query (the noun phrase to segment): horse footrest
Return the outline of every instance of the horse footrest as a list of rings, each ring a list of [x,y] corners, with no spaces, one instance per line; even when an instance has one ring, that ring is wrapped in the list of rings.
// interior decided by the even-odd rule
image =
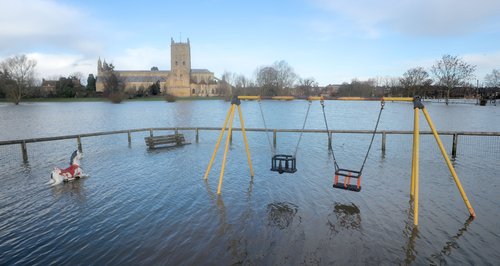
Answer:
[[[272,156],[272,160],[271,171],[279,172],[280,174],[285,173],[294,173],[297,171],[296,166],[296,158],[291,155],[287,155],[280,154]]]
[[[339,169],[335,171],[335,173],[333,187],[334,188],[343,189],[351,191],[359,192],[361,189],[361,172],[359,171],[350,170],[346,169]],[[350,184],[351,178],[356,178],[357,180],[356,184]],[[343,182],[339,182],[339,176],[343,176],[344,177],[344,181]]]

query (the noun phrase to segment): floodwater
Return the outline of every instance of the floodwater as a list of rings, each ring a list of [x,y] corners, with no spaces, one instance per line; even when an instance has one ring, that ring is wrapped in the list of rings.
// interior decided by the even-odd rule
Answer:
[[[304,134],[297,153],[297,173],[281,174],[269,171],[272,153],[266,136],[263,132],[247,132],[255,176],[251,179],[241,132],[236,132],[229,150],[221,196],[216,194],[223,152],[222,144],[207,182],[203,177],[218,136],[217,131],[200,131],[198,143],[193,132],[182,132],[192,144],[177,148],[147,151],[143,138],[149,133],[134,133],[129,147],[126,134],[82,139],[84,156],[81,166],[90,177],[52,187],[47,184],[52,167],[66,167],[71,153],[76,147],[76,140],[67,140],[27,144],[29,163],[23,165],[20,145],[0,146],[0,265],[142,264],[147,265],[207,264],[212,265],[245,264],[269,265],[380,264],[456,264],[496,265],[500,259],[497,246],[500,242],[500,177],[500,137],[459,136],[458,155],[452,162],[477,216],[472,221],[432,136],[421,135],[419,229],[414,231],[409,195],[412,137],[408,135],[388,135],[386,154],[381,153],[381,139],[378,135],[364,169],[361,193],[332,189],[333,162],[327,148],[327,135],[316,133]],[[221,127],[230,103],[215,101],[127,102],[117,105],[106,103],[24,103],[18,106],[0,102],[0,140],[18,139],[150,127]],[[475,131],[500,131],[500,106],[452,105],[429,103],[427,108],[438,130]],[[379,102],[349,102],[327,101],[325,108],[330,129],[373,129],[380,106]],[[262,107],[268,128],[301,128],[308,105],[306,101],[279,102],[263,101]],[[341,168],[358,169],[361,165],[370,140],[370,135],[334,134],[333,149]],[[380,122],[379,130],[412,130],[413,110],[410,103],[387,103]],[[242,108],[246,128],[263,128],[263,123],[258,102],[242,102]],[[298,133],[278,133],[278,153],[293,154],[299,137]],[[325,129],[319,102],[313,102],[306,129]],[[442,136],[446,150],[451,151],[451,136]],[[429,130],[421,116],[421,130]],[[240,126],[236,115],[234,127]]]

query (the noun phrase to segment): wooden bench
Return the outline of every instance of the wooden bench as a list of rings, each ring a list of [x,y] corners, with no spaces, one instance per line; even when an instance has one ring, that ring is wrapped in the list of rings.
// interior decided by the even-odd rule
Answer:
[[[155,136],[145,137],[146,146],[147,145],[149,149],[153,149],[163,147],[170,147],[186,145],[186,144],[191,144],[187,142],[186,141],[183,134],[175,134],[171,135]]]

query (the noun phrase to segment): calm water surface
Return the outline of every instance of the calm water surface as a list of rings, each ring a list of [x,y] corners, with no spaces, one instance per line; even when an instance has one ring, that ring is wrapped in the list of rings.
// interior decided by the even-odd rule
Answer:
[[[453,163],[477,215],[475,220],[469,222],[467,211],[432,136],[421,135],[419,231],[412,231],[413,218],[409,202],[409,191],[412,136],[388,135],[386,155],[382,154],[378,135],[366,165],[360,193],[332,189],[333,164],[327,149],[327,134],[304,134],[297,155],[298,171],[293,175],[269,172],[271,153],[265,133],[249,132],[248,136],[255,174],[254,179],[250,178],[241,132],[236,132],[229,153],[221,196],[216,193],[223,151],[219,151],[207,183],[202,179],[219,133],[202,131],[197,144],[193,132],[182,132],[192,144],[179,148],[148,151],[143,140],[147,133],[135,133],[129,147],[126,134],[82,139],[84,155],[81,166],[91,177],[52,187],[46,184],[53,166],[65,167],[69,156],[76,147],[76,140],[28,144],[29,164],[23,164],[19,145],[0,147],[0,264],[62,264],[66,265],[81,264],[210,264],[214,265],[241,264],[340,264],[465,264],[496,265],[500,259],[497,247],[500,242],[500,178],[500,141],[498,137],[460,137],[458,155]],[[0,140],[18,139],[136,128],[188,126],[221,126],[230,105],[223,101],[180,101],[175,103],[155,102],[128,102],[117,105],[106,103],[27,103],[16,106],[0,102]],[[453,105],[435,104],[426,104],[438,130],[477,131],[500,131],[500,106]],[[328,101],[326,110],[330,129],[373,129],[380,105],[376,102],[348,102]],[[301,128],[307,107],[306,101],[280,102],[262,102],[268,128]],[[369,142],[370,135],[334,135],[335,154],[341,166],[355,169],[360,167]],[[413,108],[408,103],[386,103],[379,130],[412,130]],[[263,128],[258,102],[243,102],[242,107],[247,128]],[[278,133],[278,152],[292,154],[298,141],[298,134]],[[312,104],[306,129],[324,129],[324,124],[320,106],[318,102]],[[445,147],[451,149],[451,137],[442,136]],[[429,130],[422,118],[421,130]]]

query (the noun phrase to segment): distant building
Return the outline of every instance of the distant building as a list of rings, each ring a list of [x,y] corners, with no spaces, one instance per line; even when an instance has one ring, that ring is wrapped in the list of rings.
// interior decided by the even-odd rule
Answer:
[[[212,96],[218,96],[222,94],[218,87],[218,79],[214,77],[214,73],[206,69],[191,69],[190,43],[188,38],[186,43],[178,42],[177,44],[172,38],[171,43],[171,70],[139,70],[137,71],[113,70],[125,79],[126,90],[132,90],[147,89],[156,82],[159,82],[162,93],[168,93],[178,97],[201,96],[209,97]],[[98,71],[96,85],[96,92],[104,92],[104,84],[103,80],[106,74],[109,70],[106,61],[102,62],[100,58],[98,61]]]
[[[51,94],[55,93],[58,80],[48,80],[42,79],[42,84],[40,90],[41,94],[45,96]]]
[[[42,79],[42,83],[40,89],[40,94],[45,97],[51,95],[55,95],[57,92],[57,88],[60,84],[61,80],[63,80],[66,78],[61,78],[58,80],[50,80]],[[81,84],[79,79],[75,77],[72,77],[71,80],[74,89],[77,90],[81,89],[83,87]]]

